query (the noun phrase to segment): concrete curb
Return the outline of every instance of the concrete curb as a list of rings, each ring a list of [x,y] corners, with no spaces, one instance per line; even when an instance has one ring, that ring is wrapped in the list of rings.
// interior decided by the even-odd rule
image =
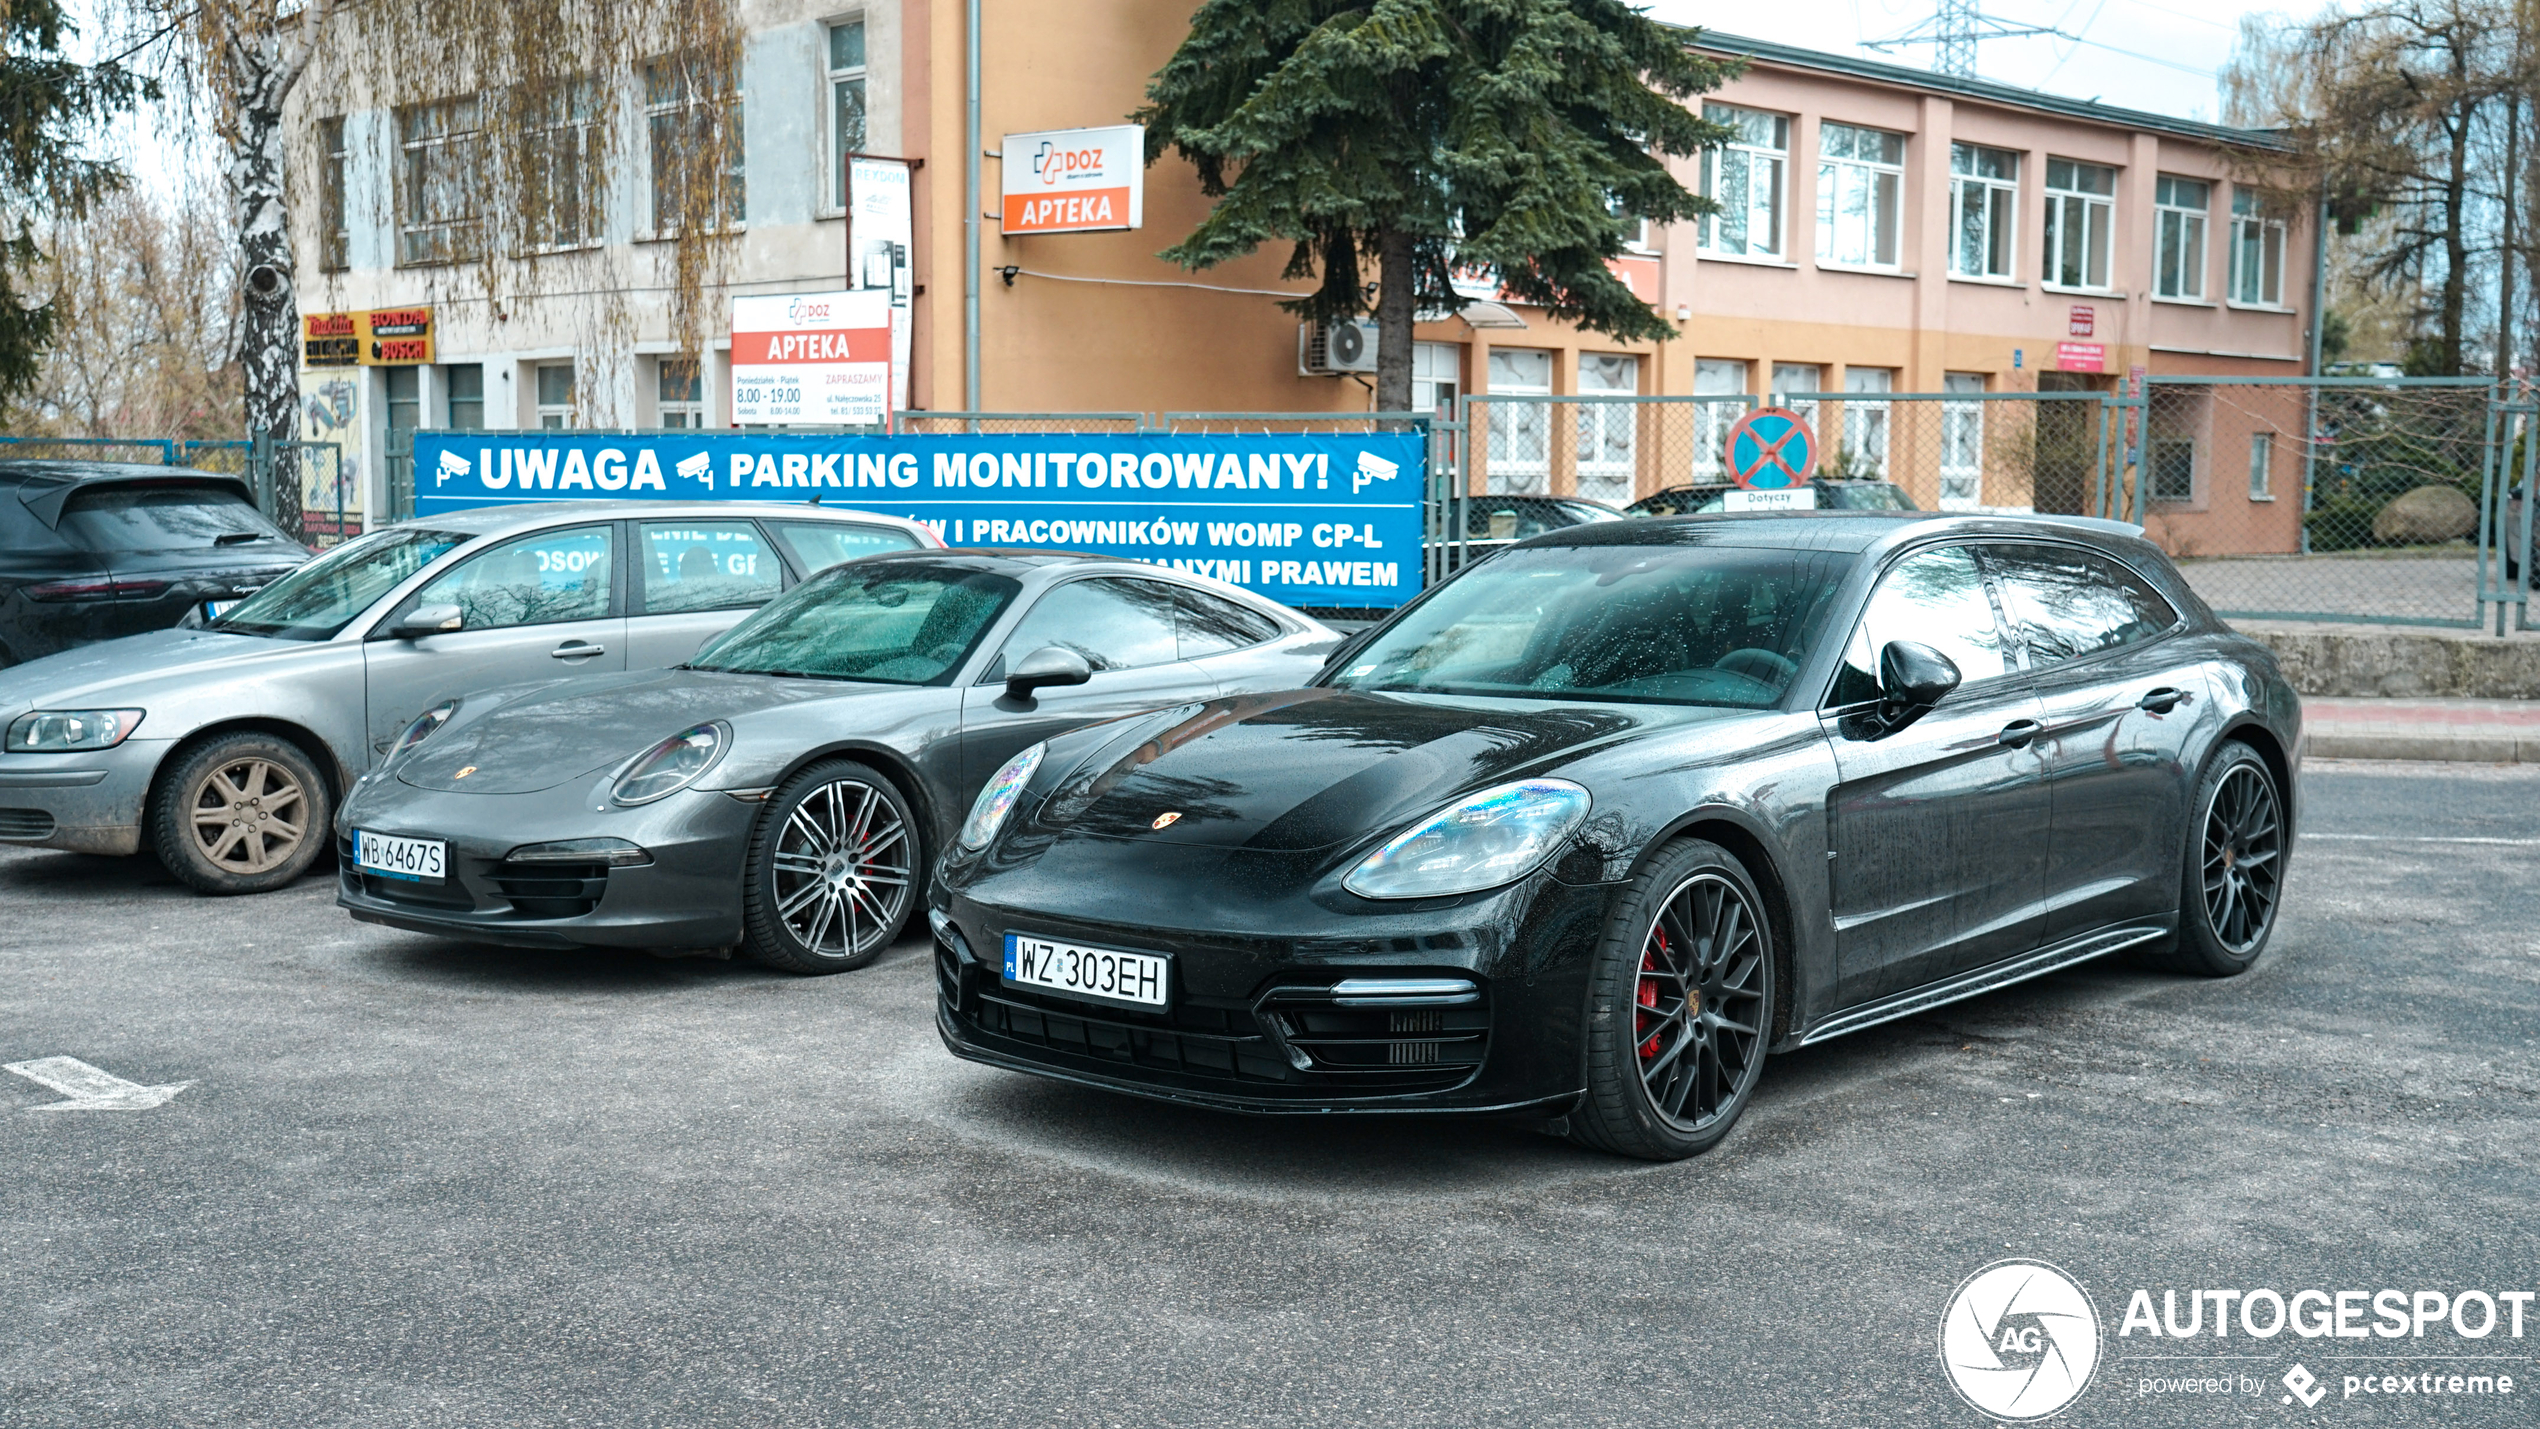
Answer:
[[[2305,741],[2306,757],[2328,759],[2540,764],[2540,739],[2520,738],[2509,735],[2477,735],[2351,731],[2332,730],[2308,732]]]

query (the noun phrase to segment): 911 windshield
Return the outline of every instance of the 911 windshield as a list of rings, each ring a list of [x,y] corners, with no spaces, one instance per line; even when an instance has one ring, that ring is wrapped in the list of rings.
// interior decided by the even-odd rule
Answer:
[[[1856,558],[1838,553],[1752,548],[1615,545],[1511,550],[1471,570],[1425,601],[1349,661],[1330,684],[1362,690],[1763,708],[1777,705],[1822,638],[1836,591]]]
[[[761,608],[703,651],[687,668],[709,671],[924,685],[948,679],[1021,587],[1012,579],[962,567],[888,560],[845,564],[817,574]]]

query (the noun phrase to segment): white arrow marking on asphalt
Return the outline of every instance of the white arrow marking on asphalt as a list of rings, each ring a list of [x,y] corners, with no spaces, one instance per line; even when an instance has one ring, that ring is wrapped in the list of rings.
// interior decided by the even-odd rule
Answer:
[[[190,1080],[171,1085],[143,1086],[120,1078],[75,1058],[58,1056],[0,1066],[4,1070],[46,1086],[70,1099],[27,1109],[34,1111],[90,1110],[138,1110],[158,1107],[195,1082]]]

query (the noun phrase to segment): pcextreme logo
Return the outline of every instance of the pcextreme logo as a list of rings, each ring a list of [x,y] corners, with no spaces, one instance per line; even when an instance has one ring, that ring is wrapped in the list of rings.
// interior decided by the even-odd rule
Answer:
[[[1960,1397],[1980,1412],[2004,1421],[2032,1421],[2054,1416],[2075,1401],[2090,1382],[2101,1355],[2101,1325],[2093,1303],[2081,1287],[2058,1268],[2040,1261],[2008,1259],[1989,1264],[1963,1282],[1948,1302],[1941,1321],[1940,1356],[1946,1377]]]

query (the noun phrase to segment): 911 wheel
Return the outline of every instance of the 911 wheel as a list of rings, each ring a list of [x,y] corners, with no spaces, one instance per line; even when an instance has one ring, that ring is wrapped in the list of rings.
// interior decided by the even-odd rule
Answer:
[[[1625,894],[1602,943],[1591,989],[1587,1048],[1587,1096],[1571,1120],[1574,1138],[1599,1149],[1650,1160],[1676,1160],[1707,1150],[1725,1136],[1745,1107],[1762,1070],[1774,1009],[1772,936],[1760,895],[1742,865],[1727,851],[1707,842],[1684,841],[1661,853]]]
[[[2280,898],[2286,855],[2286,828],[2280,795],[2272,770],[2254,750],[2239,742],[2226,742],[2209,758],[2192,803],[2180,893],[2179,933],[2173,945],[2147,953],[2141,961],[2170,970],[2206,976],[2234,976],[2254,964],[2271,935]]]
[[[906,802],[890,781],[866,765],[839,761],[814,766],[793,777],[770,799],[752,840],[745,876],[744,920],[750,953],[762,963],[789,971],[818,974],[850,970],[870,963],[899,936],[916,898],[917,836]]]

